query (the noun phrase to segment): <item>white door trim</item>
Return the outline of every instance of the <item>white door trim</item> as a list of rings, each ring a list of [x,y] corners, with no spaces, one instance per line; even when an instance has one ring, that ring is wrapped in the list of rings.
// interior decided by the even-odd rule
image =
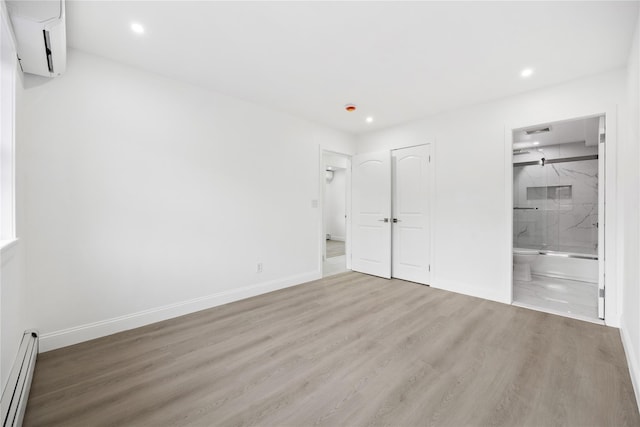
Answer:
[[[599,174],[598,185],[599,190],[598,195],[598,275],[598,314],[601,319],[606,319],[606,293],[605,289],[606,283],[606,275],[605,271],[606,265],[606,256],[605,252],[606,246],[606,226],[607,222],[606,199],[607,190],[606,186],[607,172],[606,133],[606,115],[600,118],[598,134],[598,138],[605,137],[605,142],[598,141],[598,170]],[[600,292],[605,292],[604,298],[600,297]]]

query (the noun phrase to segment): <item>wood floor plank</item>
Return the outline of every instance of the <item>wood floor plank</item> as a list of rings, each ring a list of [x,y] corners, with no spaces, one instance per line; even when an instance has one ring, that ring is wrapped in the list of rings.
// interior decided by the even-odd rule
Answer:
[[[326,257],[329,258],[345,255],[345,241],[330,240],[326,240]]]
[[[639,426],[640,419],[618,330],[465,296],[397,280],[387,280],[350,272],[39,355],[25,418],[24,426],[152,426],[175,425],[212,426],[371,426],[378,425],[423,426],[521,426]]]

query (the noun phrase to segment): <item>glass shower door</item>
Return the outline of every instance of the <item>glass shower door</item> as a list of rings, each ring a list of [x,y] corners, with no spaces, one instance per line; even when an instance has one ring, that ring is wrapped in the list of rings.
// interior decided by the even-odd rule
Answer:
[[[540,250],[547,246],[547,238],[549,234],[548,225],[549,218],[547,214],[546,198],[542,196],[546,192],[547,180],[546,172],[541,164],[530,165],[514,166],[514,207],[513,212],[514,218],[513,237],[514,247]]]

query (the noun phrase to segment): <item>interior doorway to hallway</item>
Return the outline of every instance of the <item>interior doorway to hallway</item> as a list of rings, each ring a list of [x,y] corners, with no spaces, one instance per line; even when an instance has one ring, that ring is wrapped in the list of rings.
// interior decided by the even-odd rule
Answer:
[[[348,219],[350,203],[351,171],[351,161],[350,156],[338,153],[322,151],[321,179],[322,185],[323,209],[322,234],[323,238],[322,253],[322,271],[324,277],[350,270],[349,260],[350,248],[349,242],[350,226]]]

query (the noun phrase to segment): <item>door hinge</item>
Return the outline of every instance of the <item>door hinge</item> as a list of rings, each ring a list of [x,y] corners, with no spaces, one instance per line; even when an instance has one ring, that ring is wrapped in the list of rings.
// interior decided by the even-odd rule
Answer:
[[[600,288],[599,291],[599,295],[598,293],[599,298],[605,298],[605,290],[604,288]]]
[[[428,265],[428,270],[430,273],[431,270],[430,265]]]
[[[429,154],[428,158],[429,164],[431,161],[431,157]]]

